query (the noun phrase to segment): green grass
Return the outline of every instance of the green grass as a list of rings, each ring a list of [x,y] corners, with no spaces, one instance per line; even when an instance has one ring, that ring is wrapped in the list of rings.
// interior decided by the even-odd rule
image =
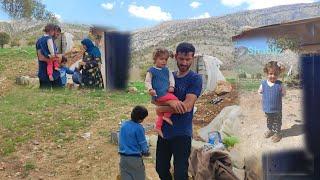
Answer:
[[[9,155],[17,150],[19,146],[31,140],[36,137],[59,143],[63,143],[71,141],[77,138],[76,133],[80,130],[87,128],[95,121],[102,117],[114,117],[120,119],[115,119],[107,118],[117,123],[122,119],[128,118],[130,114],[120,111],[123,107],[125,111],[133,109],[132,107],[139,104],[144,105],[150,101],[150,97],[145,93],[144,82],[134,82],[127,85],[130,87],[135,87],[139,90],[133,94],[126,91],[115,91],[113,92],[101,90],[82,90],[76,91],[64,90],[57,90],[53,91],[47,90],[32,89],[21,86],[14,86],[0,98],[0,156]],[[21,48],[10,48],[0,49],[0,74],[9,77],[9,81],[13,81],[17,74],[26,74],[30,73],[30,66],[36,69],[34,61],[36,54],[34,47],[23,47]]]
[[[62,90],[49,91],[51,90],[26,89],[22,87],[16,87],[4,97],[0,97],[0,130],[4,133],[0,139],[0,155],[8,155],[16,150],[17,146],[34,138],[36,134],[44,138],[60,143],[71,141],[75,138],[75,134],[81,129],[88,128],[92,122],[96,121],[100,116],[109,116],[118,114],[120,118],[128,118],[129,115],[124,112],[119,112],[119,108],[124,106],[130,109],[135,105],[140,104],[146,104],[150,99],[148,95],[144,92],[144,87],[142,82],[129,83],[129,86],[135,86],[139,91],[135,93],[130,93],[126,91],[108,92],[101,90],[82,90],[78,91]],[[117,123],[120,119],[115,119],[114,122]]]
[[[35,165],[33,162],[27,161],[24,166],[24,168],[27,172],[28,171],[35,169],[36,166]]]
[[[236,78],[226,78],[226,81],[232,84],[236,84],[237,81]]]
[[[237,83],[237,85],[241,91],[257,91],[261,83],[261,81],[260,80],[250,79],[242,79],[244,80],[239,80]]]
[[[25,47],[9,48],[5,48],[1,49],[0,47],[0,74],[5,68],[9,68],[11,66],[9,65],[14,65],[21,62],[26,63],[31,61],[35,59],[36,58],[36,54],[35,47],[29,46]],[[20,67],[23,69],[20,70],[24,70],[24,67]]]

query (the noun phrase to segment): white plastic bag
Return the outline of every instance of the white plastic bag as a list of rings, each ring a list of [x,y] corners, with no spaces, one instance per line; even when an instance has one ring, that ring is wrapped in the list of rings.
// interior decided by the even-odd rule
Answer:
[[[206,90],[209,91],[214,91],[217,85],[217,82],[220,80],[225,81],[225,78],[221,72],[219,68],[220,68],[221,64],[223,64],[218,58],[210,56],[205,55],[203,58],[205,65],[208,78],[207,81],[207,85]]]

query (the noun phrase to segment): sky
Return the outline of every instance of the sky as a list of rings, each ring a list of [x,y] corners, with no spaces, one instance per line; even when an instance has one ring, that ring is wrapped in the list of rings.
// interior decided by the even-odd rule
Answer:
[[[192,19],[206,18],[211,17],[220,16],[245,10],[258,9],[282,5],[300,3],[312,3],[320,0],[237,0],[136,0],[138,1],[132,0],[42,0],[49,11],[53,12],[60,21],[70,23],[76,23],[94,25],[99,25],[112,27],[124,31],[129,31],[156,25],[162,22],[171,20]],[[4,12],[0,10],[0,21],[6,21],[10,19]]]

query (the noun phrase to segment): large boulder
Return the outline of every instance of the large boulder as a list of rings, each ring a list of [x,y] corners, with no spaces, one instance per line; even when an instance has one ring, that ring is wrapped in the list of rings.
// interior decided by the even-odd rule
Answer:
[[[240,119],[241,111],[239,106],[238,105],[234,105],[232,106],[228,106],[223,109],[222,110],[208,125],[200,129],[199,129],[198,133],[201,138],[205,141],[208,142],[208,133],[214,131],[218,131],[221,133],[222,139],[226,136],[230,136],[232,135],[237,136],[239,133]]]
[[[38,78],[34,78],[27,76],[19,76],[21,77],[17,77],[16,80],[16,84],[21,85],[25,85],[29,87],[38,87],[39,85],[39,80]]]
[[[215,90],[215,93],[219,95],[221,95],[225,93],[228,93],[232,91],[232,87],[231,83],[227,82],[228,81],[223,81],[219,80],[217,84],[217,86]]]

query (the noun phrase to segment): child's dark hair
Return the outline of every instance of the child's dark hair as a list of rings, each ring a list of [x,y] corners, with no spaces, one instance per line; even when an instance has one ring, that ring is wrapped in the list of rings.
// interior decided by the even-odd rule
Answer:
[[[61,63],[67,63],[67,61],[68,61],[66,56],[62,56]]]
[[[132,111],[131,114],[131,120],[138,123],[142,122],[142,120],[146,118],[148,115],[148,110],[143,106],[135,106]]]
[[[56,29],[56,25],[54,24],[48,23],[50,24],[48,24],[45,26],[43,31],[46,33],[50,33],[48,32],[53,31]]]
[[[179,53],[189,54],[187,53],[192,52],[194,56],[195,52],[195,48],[191,43],[183,42],[179,44],[178,45],[176,49],[176,53],[178,54]]]
[[[153,57],[152,55],[154,61],[155,63],[155,61],[159,56],[163,55],[167,56],[168,59],[169,57],[173,58],[173,54],[172,51],[170,51],[164,48],[156,48],[153,53]]]
[[[268,62],[265,66],[263,70],[267,75],[270,69],[274,69],[275,70],[275,74],[279,75],[285,71],[285,66],[283,64],[276,61],[272,61]]]

